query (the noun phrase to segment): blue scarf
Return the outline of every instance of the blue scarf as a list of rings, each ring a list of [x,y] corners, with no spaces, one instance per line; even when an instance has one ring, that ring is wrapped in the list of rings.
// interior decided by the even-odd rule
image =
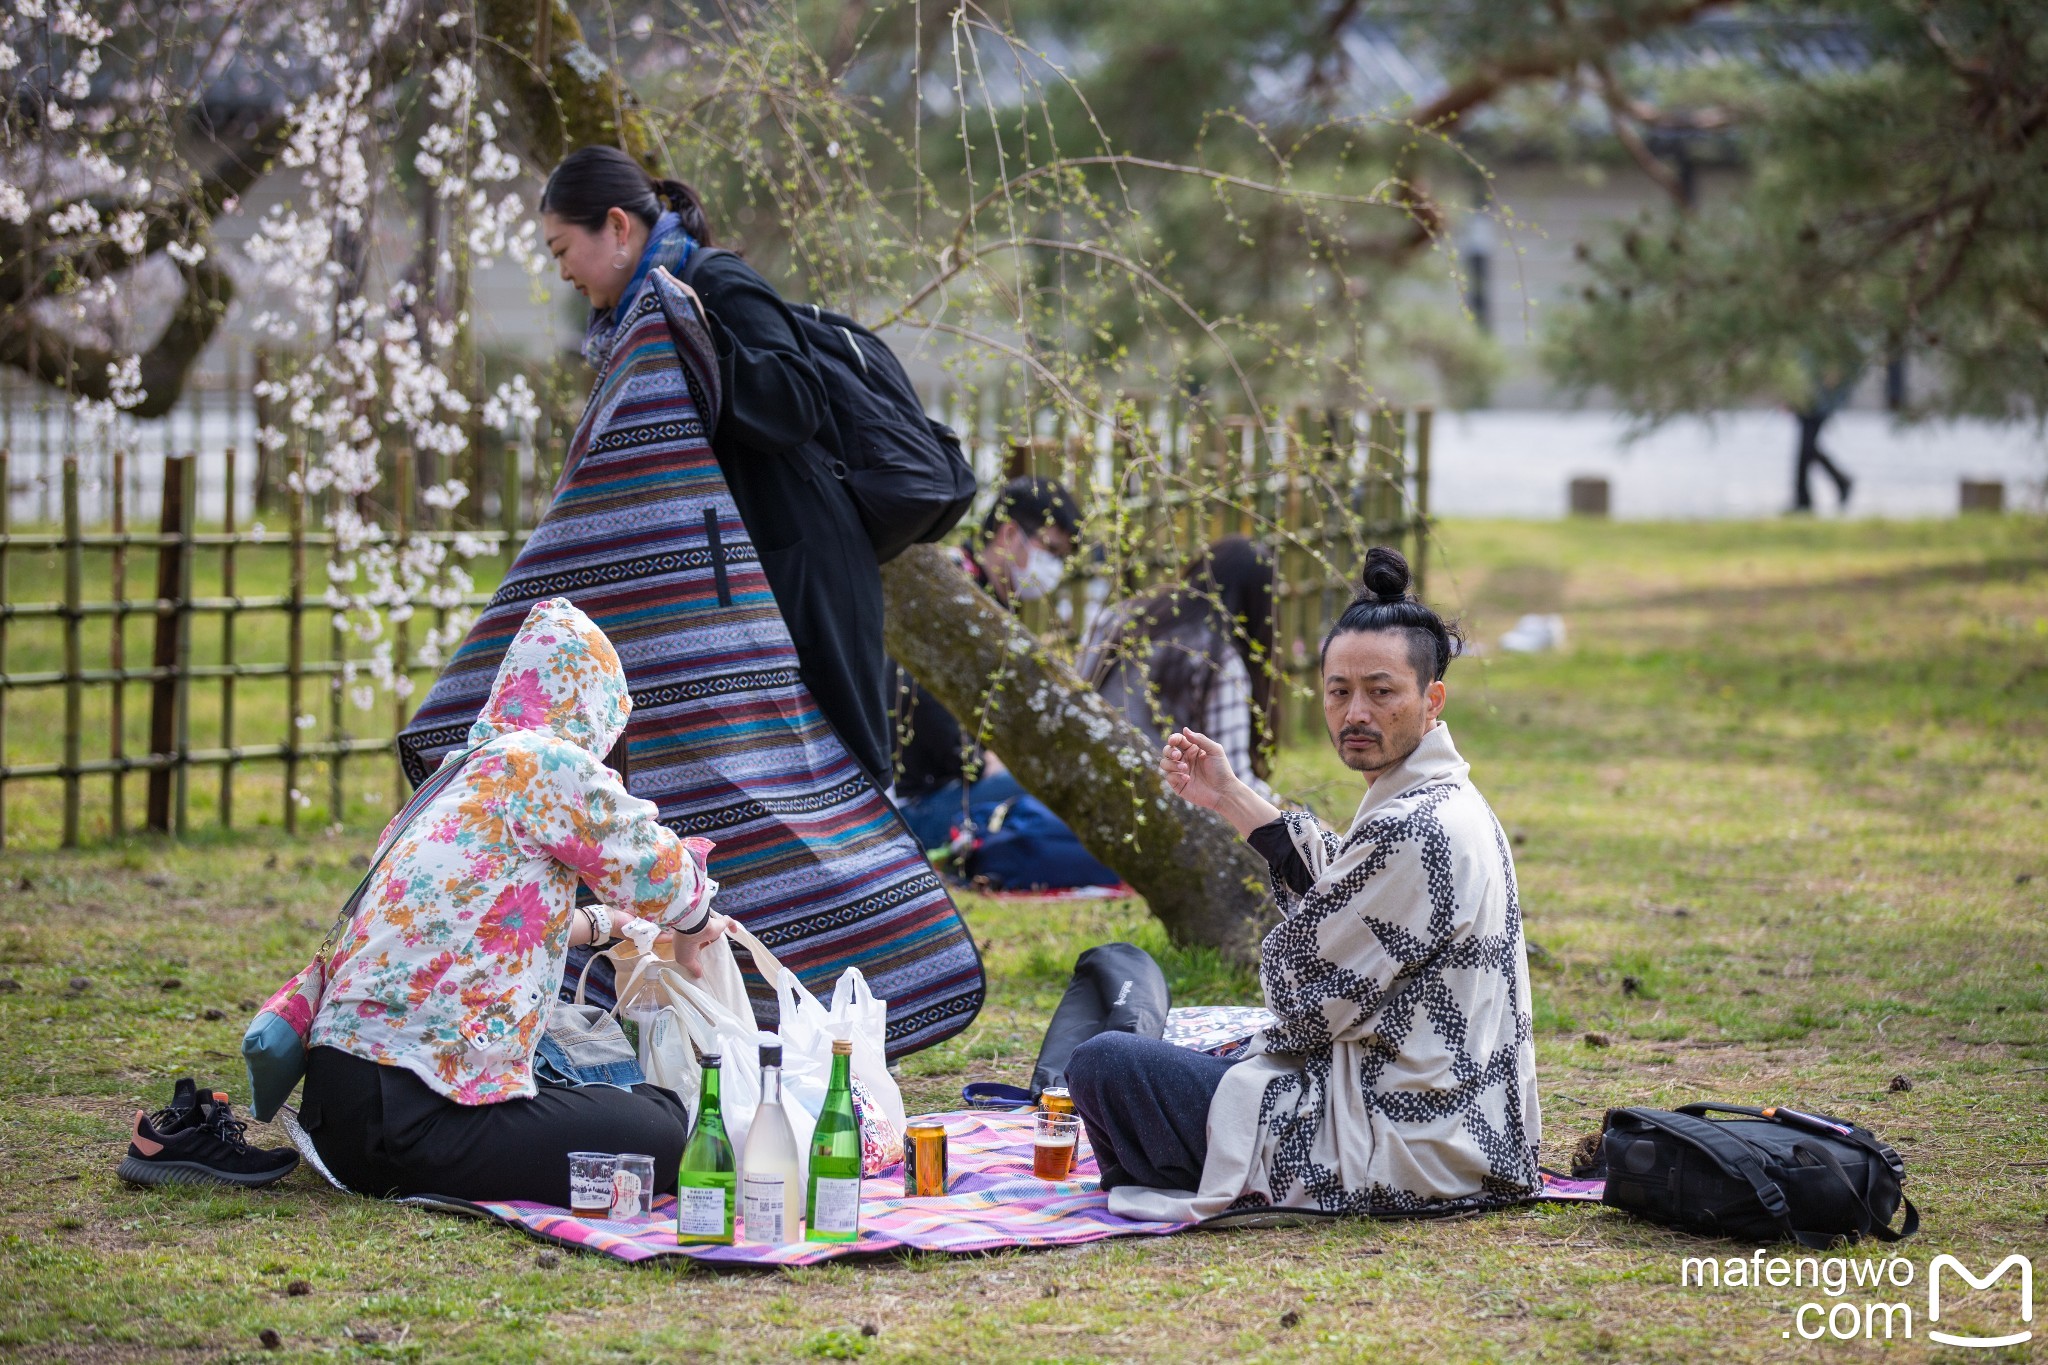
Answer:
[[[595,368],[602,369],[609,360],[620,329],[619,320],[629,316],[653,269],[658,266],[678,276],[697,245],[682,228],[678,214],[668,210],[658,217],[633,274],[616,304],[607,309],[593,310],[582,347],[583,357]]]

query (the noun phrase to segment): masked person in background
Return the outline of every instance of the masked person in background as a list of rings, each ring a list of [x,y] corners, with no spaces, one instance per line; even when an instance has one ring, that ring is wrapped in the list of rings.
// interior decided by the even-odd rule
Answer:
[[[953,874],[1000,890],[1118,884],[1119,875],[1092,857],[1059,819],[1017,782],[995,754],[981,748],[939,701],[897,667],[897,802],[923,848],[950,850]],[[1026,477],[1005,483],[969,546],[956,552],[962,574],[1012,611],[1022,602],[1043,598],[1058,588],[1079,534],[1079,506],[1064,485],[1049,479]]]
[[[943,846],[975,795],[997,799],[1021,791],[999,760],[967,739],[958,720],[899,665],[894,664],[896,798],[923,848]],[[961,574],[1013,612],[1019,602],[1041,599],[1057,588],[1064,574],[1064,561],[1074,552],[1079,530],[1078,505],[1064,486],[1047,478],[1019,478],[1004,484],[969,545],[952,551]]]

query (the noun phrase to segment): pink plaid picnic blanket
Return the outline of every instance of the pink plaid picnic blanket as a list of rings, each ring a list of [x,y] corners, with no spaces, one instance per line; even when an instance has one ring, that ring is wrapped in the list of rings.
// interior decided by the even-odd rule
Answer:
[[[945,1197],[903,1198],[901,1163],[864,1182],[860,1238],[854,1243],[799,1243],[782,1246],[678,1246],[674,1240],[673,1197],[660,1197],[651,1216],[629,1222],[581,1219],[559,1207],[523,1202],[470,1203],[429,1197],[403,1201],[483,1216],[517,1227],[537,1237],[633,1262],[661,1256],[685,1256],[702,1261],[776,1266],[812,1264],[839,1257],[905,1249],[963,1253],[1014,1247],[1068,1245],[1118,1236],[1167,1234],[1192,1224],[1132,1221],[1111,1216],[1096,1183],[1099,1168],[1084,1137],[1079,1146],[1072,1180],[1054,1183],[1032,1177],[1032,1117],[964,1111],[924,1116],[947,1127],[951,1191]]]
[[[559,1207],[519,1201],[475,1203],[426,1196],[399,1201],[484,1217],[522,1229],[537,1238],[634,1262],[665,1256],[683,1256],[706,1262],[775,1266],[812,1264],[840,1257],[908,1249],[959,1254],[1007,1248],[1070,1245],[1119,1236],[1171,1234],[1199,1224],[1133,1221],[1112,1216],[1096,1183],[1100,1171],[1084,1136],[1071,1180],[1055,1183],[1031,1175],[1032,1118],[984,1111],[959,1111],[924,1116],[947,1126],[951,1188],[945,1197],[904,1198],[900,1163],[864,1183],[861,1237],[854,1243],[799,1243],[781,1246],[678,1246],[674,1240],[673,1196],[660,1196],[650,1217],[630,1221],[584,1220]],[[1544,1200],[1599,1201],[1604,1182],[1575,1180],[1545,1172]],[[1312,1219],[1313,1213],[1278,1209],[1265,1216]]]

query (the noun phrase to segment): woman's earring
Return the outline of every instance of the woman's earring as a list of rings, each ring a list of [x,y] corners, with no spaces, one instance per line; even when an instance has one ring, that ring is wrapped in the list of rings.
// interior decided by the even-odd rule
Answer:
[[[624,251],[616,252],[611,263],[614,270],[623,270],[627,268],[628,263]]]

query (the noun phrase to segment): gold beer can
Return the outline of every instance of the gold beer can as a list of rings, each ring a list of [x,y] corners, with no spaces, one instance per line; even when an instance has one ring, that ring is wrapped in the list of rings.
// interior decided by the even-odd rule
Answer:
[[[905,1142],[905,1169],[904,1184],[906,1197],[932,1197],[946,1195],[948,1187],[947,1133],[943,1125],[935,1122],[914,1122],[907,1127]]]
[[[1075,1108],[1069,1089],[1065,1087],[1047,1087],[1041,1092],[1038,1107],[1047,1112],[1071,1116],[1075,1114]]]

